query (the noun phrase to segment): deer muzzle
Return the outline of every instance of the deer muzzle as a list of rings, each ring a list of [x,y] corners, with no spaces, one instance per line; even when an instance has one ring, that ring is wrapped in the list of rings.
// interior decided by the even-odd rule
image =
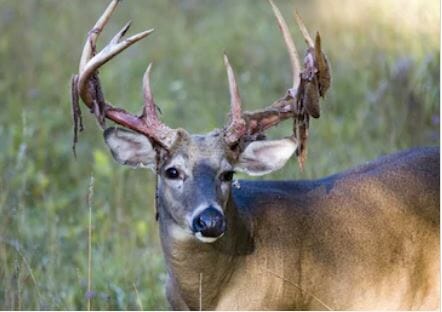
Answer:
[[[194,217],[193,216],[192,225],[192,230],[194,234],[199,240],[203,242],[210,243],[215,241],[220,238],[224,234],[226,227],[226,223],[224,215],[220,210],[210,206]]]

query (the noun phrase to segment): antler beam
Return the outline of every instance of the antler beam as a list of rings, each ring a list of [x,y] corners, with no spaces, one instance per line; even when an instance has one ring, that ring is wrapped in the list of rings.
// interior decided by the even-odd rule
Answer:
[[[127,23],[100,52],[96,53],[96,41],[115,10],[120,0],[113,0],[106,9],[95,25],[89,33],[81,56],[79,68],[79,73],[72,78],[72,92],[74,123],[74,153],[77,140],[78,127],[82,130],[81,114],[78,102],[79,97],[91,110],[95,114],[100,125],[104,127],[105,117],[125,127],[143,134],[152,139],[155,144],[167,149],[172,145],[175,139],[176,131],[168,127],[160,121],[156,112],[156,106],[151,92],[149,74],[150,74],[151,64],[147,68],[143,81],[144,97],[144,106],[142,116],[136,116],[120,108],[114,107],[105,100],[103,95],[101,86],[98,75],[98,69],[115,56],[133,44],[146,37],[153,32],[153,28],[134,35],[126,39],[122,39],[130,27],[131,22]]]
[[[225,55],[225,64],[228,74],[229,88],[231,95],[231,122],[225,131],[225,143],[234,149],[242,145],[241,141],[246,143],[255,140],[270,128],[289,118],[293,118],[293,138],[297,140],[298,144],[297,154],[299,162],[302,169],[306,155],[306,146],[308,135],[309,120],[310,116],[316,118],[320,117],[319,97],[323,97],[330,85],[331,78],[327,58],[321,50],[321,46],[319,32],[313,42],[300,16],[296,13],[296,20],[308,46],[304,61],[304,66],[302,70],[300,64],[297,50],[289,31],[287,24],[280,11],[273,2],[269,0],[288,51],[292,69],[293,79],[293,84],[284,97],[276,101],[265,109],[257,111],[240,113],[241,103],[233,71]]]

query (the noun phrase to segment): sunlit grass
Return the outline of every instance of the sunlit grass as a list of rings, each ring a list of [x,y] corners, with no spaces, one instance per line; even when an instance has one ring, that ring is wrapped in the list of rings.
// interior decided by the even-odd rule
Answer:
[[[88,295],[94,309],[167,309],[163,291],[165,275],[153,205],[153,175],[145,170],[136,171],[117,166],[105,148],[100,130],[84,108],[86,131],[80,135],[76,161],[71,151],[72,137],[68,88],[71,75],[76,72],[83,39],[109,1],[0,0],[0,105],[2,112],[0,119],[0,309],[87,309]],[[317,178],[402,148],[439,144],[439,2],[411,0],[319,1],[277,1],[301,50],[304,46],[292,14],[297,8],[311,32],[320,31],[332,67],[333,79],[332,89],[322,104],[322,118],[311,122],[308,160],[302,173],[294,160],[285,169],[266,178]],[[101,46],[129,19],[133,20],[133,32],[155,27],[155,33],[105,66],[101,73],[106,96],[113,103],[139,113],[141,102],[141,77],[148,63],[154,62],[152,76],[154,93],[163,112],[162,119],[174,127],[183,127],[192,132],[205,132],[224,123],[229,100],[222,53],[227,52],[237,74],[244,104],[249,110],[263,107],[284,94],[290,83],[289,60],[267,1],[170,1],[123,1],[100,41]],[[88,191],[91,174],[95,179],[92,217],[91,262],[88,266],[88,234],[89,222]],[[289,135],[291,125],[286,123],[271,131],[272,136]],[[88,267],[92,268],[91,290],[88,294]]]

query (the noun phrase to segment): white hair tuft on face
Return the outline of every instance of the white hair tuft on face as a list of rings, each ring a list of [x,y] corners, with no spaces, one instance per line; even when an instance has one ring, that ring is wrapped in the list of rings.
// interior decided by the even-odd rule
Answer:
[[[206,237],[201,234],[201,232],[197,232],[196,234],[195,232],[195,237],[202,242],[207,243],[212,243],[214,242],[220,238],[225,234],[223,233],[217,237]]]
[[[192,239],[193,235],[194,234],[190,231],[187,231],[176,224],[173,223],[168,226],[168,231],[170,236],[179,241],[183,241],[187,240]]]

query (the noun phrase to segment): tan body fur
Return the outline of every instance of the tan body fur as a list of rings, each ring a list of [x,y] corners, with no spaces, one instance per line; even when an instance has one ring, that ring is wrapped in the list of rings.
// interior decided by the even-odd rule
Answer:
[[[385,157],[361,167],[317,181],[286,181],[264,182],[240,181],[240,188],[232,191],[226,210],[228,229],[223,237],[213,244],[202,244],[195,239],[176,240],[168,231],[165,222],[161,226],[162,238],[169,274],[167,289],[168,297],[174,309],[199,309],[201,291],[202,309],[240,310],[259,309],[340,309],[363,310],[380,309],[437,309],[439,305],[440,280],[439,263],[439,156],[438,148],[409,150]]]

